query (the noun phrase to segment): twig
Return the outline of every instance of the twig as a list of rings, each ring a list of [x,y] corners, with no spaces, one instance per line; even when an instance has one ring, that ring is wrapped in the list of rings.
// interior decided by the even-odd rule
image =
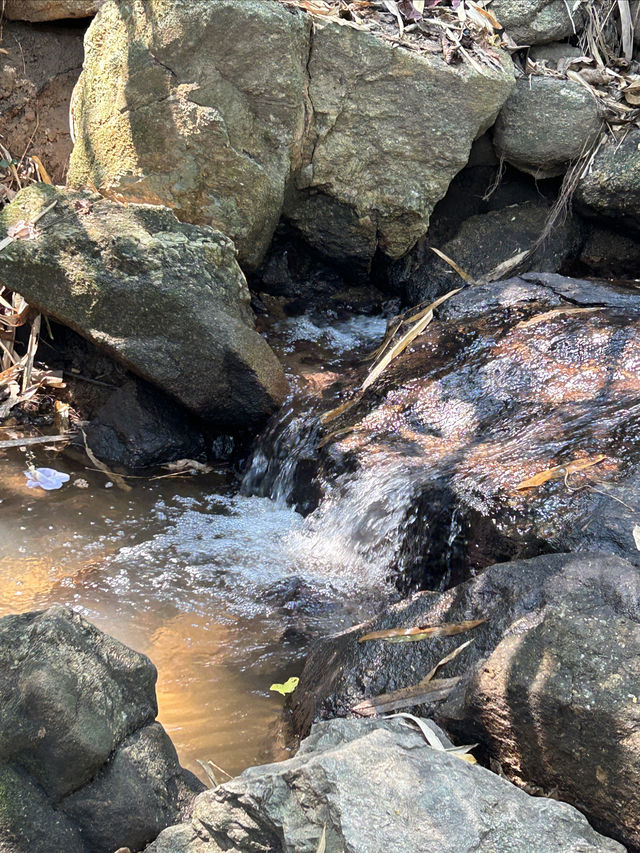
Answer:
[[[0,450],[17,447],[53,443],[67,442],[73,437],[74,433],[67,433],[69,434],[47,436],[27,437],[16,439],[4,440],[0,441]]]
[[[22,386],[21,388],[23,395],[31,383],[31,378],[35,356],[37,350],[41,324],[41,314],[38,314],[32,322],[26,356],[26,363],[22,378]]]

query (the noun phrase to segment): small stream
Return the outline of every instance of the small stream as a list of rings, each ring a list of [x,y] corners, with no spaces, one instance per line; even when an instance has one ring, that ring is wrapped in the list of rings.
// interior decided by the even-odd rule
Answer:
[[[18,450],[0,454],[0,615],[44,608],[56,602],[70,605],[111,635],[151,657],[158,669],[159,716],[176,745],[182,764],[202,776],[198,760],[211,760],[233,776],[249,765],[284,756],[276,731],[283,701],[269,686],[298,673],[311,639],[355,624],[375,612],[384,596],[388,562],[394,556],[391,542],[386,559],[375,561],[367,543],[373,531],[356,541],[353,534],[357,500],[346,507],[322,506],[306,519],[288,504],[287,460],[274,461],[282,470],[266,488],[267,471],[273,472],[268,431],[255,450],[243,487],[229,469],[181,479],[130,480],[134,489],[127,494],[108,482],[104,474],[87,470],[58,451],[43,449],[31,454]],[[378,343],[386,327],[383,317],[354,317],[338,324],[304,317],[277,323],[274,342],[290,373],[294,393],[277,421],[295,445],[295,418],[303,418],[309,387],[323,384]],[[28,490],[24,473],[28,462],[69,472],[71,480],[61,491]],[[376,541],[385,543],[393,520],[380,515]]]

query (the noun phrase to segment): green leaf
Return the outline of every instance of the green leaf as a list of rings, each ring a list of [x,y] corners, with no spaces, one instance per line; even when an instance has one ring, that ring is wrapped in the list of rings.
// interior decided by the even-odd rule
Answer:
[[[299,681],[299,677],[290,677],[286,682],[282,683],[275,683],[271,685],[269,689],[284,695],[291,693],[295,690],[298,685]]]

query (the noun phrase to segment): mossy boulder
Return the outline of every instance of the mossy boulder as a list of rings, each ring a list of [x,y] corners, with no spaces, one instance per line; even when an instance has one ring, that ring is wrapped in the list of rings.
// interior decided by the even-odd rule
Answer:
[[[75,330],[217,428],[232,431],[258,428],[283,400],[288,386],[279,362],[263,338],[254,330],[247,283],[236,261],[235,246],[226,236],[211,228],[181,224],[168,208],[112,202],[92,193],[67,191],[36,183],[20,193],[0,214],[0,239],[20,220],[31,222],[54,201],[57,205],[37,224],[34,238],[15,240],[0,253],[0,280],[10,289],[20,293],[33,306]]]

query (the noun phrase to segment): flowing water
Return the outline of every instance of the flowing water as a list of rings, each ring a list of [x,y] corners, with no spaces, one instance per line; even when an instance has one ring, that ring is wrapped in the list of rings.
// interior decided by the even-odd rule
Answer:
[[[211,760],[233,776],[245,767],[278,756],[275,731],[283,700],[268,687],[298,673],[311,638],[350,626],[375,611],[383,596],[389,561],[393,559],[393,528],[397,521],[390,511],[393,478],[382,494],[364,491],[352,495],[345,483],[345,506],[331,500],[305,519],[285,502],[292,487],[286,454],[303,454],[311,387],[322,387],[378,341],[385,329],[384,318],[354,318],[332,325],[306,318],[280,323],[275,332],[281,355],[291,371],[295,394],[271,431],[280,441],[269,440],[269,431],[256,450],[241,492],[232,474],[224,470],[196,478],[137,480],[131,493],[121,492],[100,473],[86,470],[53,449],[30,454],[17,450],[0,454],[0,615],[44,608],[54,603],[68,604],[115,637],[150,656],[158,668],[159,716],[175,743],[183,764],[202,775],[198,760]],[[24,474],[28,462],[69,472],[71,481],[57,492],[27,488]],[[359,525],[354,522],[364,507],[378,506]]]

